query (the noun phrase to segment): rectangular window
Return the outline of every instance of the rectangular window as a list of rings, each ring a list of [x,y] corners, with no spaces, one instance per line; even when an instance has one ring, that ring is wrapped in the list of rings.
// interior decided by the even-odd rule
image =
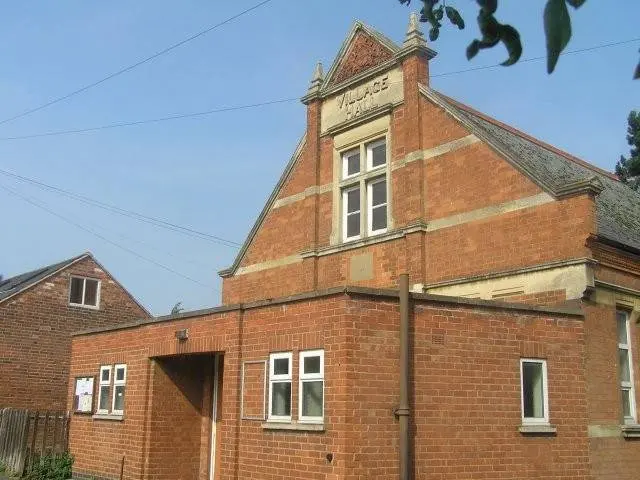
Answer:
[[[342,241],[356,240],[366,236],[376,235],[386,232],[388,227],[387,158],[387,142],[385,137],[371,142],[362,144],[358,147],[347,151],[342,154],[342,171],[341,188],[342,210]]]
[[[98,400],[98,404],[97,413],[102,414],[106,414],[110,413],[109,404],[111,396],[110,394],[111,390],[111,366],[101,366],[100,369],[99,385]]]
[[[90,308],[99,308],[100,280],[98,280],[80,277],[71,277],[69,300],[69,304],[76,306],[82,306]]]
[[[343,157],[343,178],[347,178],[356,175],[360,173],[360,149],[355,149],[344,153],[342,159]]]
[[[270,381],[269,394],[269,420],[280,421],[291,421],[291,415],[292,353],[286,352],[284,353],[274,353],[270,355],[270,364],[269,377]]]
[[[625,311],[619,310],[615,312],[616,314],[618,345],[619,375],[621,392],[622,412],[624,423],[631,424],[636,424],[635,391],[633,381],[633,366],[631,349],[629,313]]]
[[[521,386],[522,420],[523,424],[549,424],[547,383],[547,366],[545,360],[529,359],[521,359],[520,363],[521,377]]]
[[[386,232],[387,222],[387,185],[386,178],[383,179],[370,182],[367,189],[368,195],[368,230],[370,235]]]
[[[299,417],[300,421],[317,422],[323,422],[324,406],[324,350],[307,351],[300,352],[299,393]]]
[[[382,139],[377,141],[369,143],[366,148],[367,152],[367,166],[368,170],[371,170],[382,167],[386,164],[386,139]]]
[[[343,223],[345,230],[345,240],[348,240],[360,238],[360,216],[361,212],[360,207],[360,188],[358,185],[357,187],[348,189],[343,191],[344,215]]]
[[[113,390],[112,413],[118,415],[122,415],[124,411],[124,405],[126,381],[126,374],[127,370],[126,365],[121,364],[119,365],[115,365],[114,370],[115,372],[113,384]]]

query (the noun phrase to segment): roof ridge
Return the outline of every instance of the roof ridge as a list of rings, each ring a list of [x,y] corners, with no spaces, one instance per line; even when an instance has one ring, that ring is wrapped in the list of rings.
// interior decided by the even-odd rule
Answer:
[[[590,163],[578,157],[558,148],[535,137],[512,126],[494,118],[440,92],[436,93],[463,110],[474,115],[478,116],[486,121],[506,130],[522,138],[563,157],[570,161],[601,175],[603,175],[615,181],[620,182],[619,178],[614,174]]]

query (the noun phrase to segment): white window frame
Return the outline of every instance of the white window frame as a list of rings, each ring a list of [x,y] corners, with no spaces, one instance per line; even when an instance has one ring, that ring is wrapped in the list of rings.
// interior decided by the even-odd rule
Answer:
[[[99,379],[98,392],[98,402],[96,408],[96,412],[99,414],[108,414],[110,413],[108,409],[102,409],[100,408],[102,396],[102,387],[107,386],[111,388],[112,372],[113,374],[111,365],[104,365],[100,367]],[[103,371],[109,371],[109,380],[103,380],[102,375]]]
[[[386,149],[386,137],[366,143],[366,163],[367,171],[374,171],[386,167],[389,160]],[[381,165],[374,167],[372,163],[373,161],[373,148],[385,144],[385,163]]]
[[[126,400],[126,391],[127,369],[127,364],[114,364],[112,379],[113,377],[112,388],[112,392],[111,413],[115,415],[122,415],[124,412],[124,406],[122,410],[116,410],[115,406],[116,400],[116,386],[125,386],[125,402]],[[120,368],[124,370],[124,376],[123,380],[117,380],[117,372]]]
[[[324,370],[324,350],[321,349],[317,350],[302,351],[299,355],[299,388],[298,417],[300,422],[313,423],[323,423],[324,419],[325,393]],[[307,381],[312,381],[314,382],[321,381],[323,386],[322,411],[322,416],[303,416],[303,383]],[[304,373],[304,359],[308,357],[320,357],[320,372],[307,374]]]
[[[520,358],[520,365],[521,407],[521,419],[523,425],[534,425],[549,424],[549,413],[548,390],[547,361],[543,359],[527,358]],[[536,363],[542,365],[543,385],[543,402],[544,418],[525,417],[524,404],[524,382],[523,367],[524,363]]]
[[[268,410],[268,421],[285,422],[290,422],[292,418],[291,410],[289,416],[275,415],[272,414],[273,384],[278,383],[289,382],[292,386],[293,356],[292,352],[279,352],[277,353],[271,353],[269,359],[269,387]],[[284,358],[288,359],[289,365],[288,374],[280,374],[276,375],[274,372],[275,360]],[[292,410],[293,405],[290,397],[290,409]],[[293,393],[293,389],[291,388],[291,397]]]
[[[75,275],[70,277],[69,286],[69,305],[79,307],[98,310],[100,306],[101,280],[93,278],[88,277],[76,276]],[[97,282],[96,301],[96,305],[89,305],[85,303],[86,297],[86,286],[87,280],[95,281]],[[72,284],[74,279],[82,280],[82,303],[75,303],[71,301]]]
[[[622,414],[623,422],[626,424],[636,424],[637,420],[637,416],[635,396],[634,378],[632,350],[631,345],[632,345],[630,323],[630,315],[628,311],[621,309],[616,309],[616,337],[617,335],[617,329],[618,315],[624,315],[626,332],[627,343],[626,344],[618,342],[618,360],[619,358],[619,350],[626,350],[628,354],[629,381],[627,382],[622,380],[620,373],[621,365],[619,365],[619,371],[618,371],[620,387],[620,405],[622,410],[622,391],[629,391],[630,412],[632,416],[625,416],[623,411]]]
[[[387,177],[383,176],[370,181],[367,184],[367,231],[370,236],[381,234],[387,232],[389,208],[388,207],[388,188]],[[379,207],[384,206],[386,209],[386,225],[383,229],[373,230],[373,208],[372,197],[373,185],[383,182],[385,183],[385,203],[376,206]]]
[[[340,152],[341,166],[340,170],[342,174],[340,185],[341,210],[340,214],[341,226],[340,230],[342,242],[349,242],[385,233],[389,230],[390,218],[390,190],[389,145],[387,133],[372,140],[362,140],[356,148],[352,143],[350,147]],[[384,229],[372,230],[371,185],[386,179],[386,225]],[[360,189],[360,222],[359,235],[347,237],[347,192],[353,191],[356,187]],[[347,155],[358,149],[360,153],[360,171],[356,174],[348,175],[348,166]],[[372,166],[373,156],[372,149],[381,145],[385,145],[385,163],[376,167]]]
[[[341,156],[342,160],[342,178],[346,179],[355,177],[363,173],[362,170],[362,153],[359,147],[355,148],[352,148],[343,152]],[[360,155],[359,164],[359,169],[356,173],[349,175],[348,172],[348,159],[350,155],[355,153],[356,151]]]
[[[344,242],[356,240],[362,238],[362,215],[363,211],[362,198],[362,193],[360,183],[342,189],[343,216],[342,220],[343,228],[343,238]],[[357,213],[355,212],[348,212],[348,203],[347,196],[349,192],[356,191],[354,190],[359,190],[360,202],[360,209],[357,211],[360,217],[359,228],[359,234],[349,237],[347,227],[347,220],[348,216]]]

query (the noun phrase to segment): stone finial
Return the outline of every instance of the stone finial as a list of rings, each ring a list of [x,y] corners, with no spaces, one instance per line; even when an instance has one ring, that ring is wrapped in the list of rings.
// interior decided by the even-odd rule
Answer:
[[[315,69],[310,85],[308,93],[310,94],[318,92],[321,86],[324,79],[323,67],[321,62],[318,62]]]
[[[405,40],[403,46],[407,47],[412,46],[425,46],[426,42],[423,34],[420,28],[419,18],[417,13],[413,12],[410,15],[409,23]]]

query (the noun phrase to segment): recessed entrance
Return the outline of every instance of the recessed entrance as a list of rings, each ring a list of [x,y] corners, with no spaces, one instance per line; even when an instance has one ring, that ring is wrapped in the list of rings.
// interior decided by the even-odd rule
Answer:
[[[210,353],[157,357],[152,360],[151,393],[149,434],[148,478],[171,478],[177,480],[214,480],[216,467],[217,423],[221,406],[223,354]]]

